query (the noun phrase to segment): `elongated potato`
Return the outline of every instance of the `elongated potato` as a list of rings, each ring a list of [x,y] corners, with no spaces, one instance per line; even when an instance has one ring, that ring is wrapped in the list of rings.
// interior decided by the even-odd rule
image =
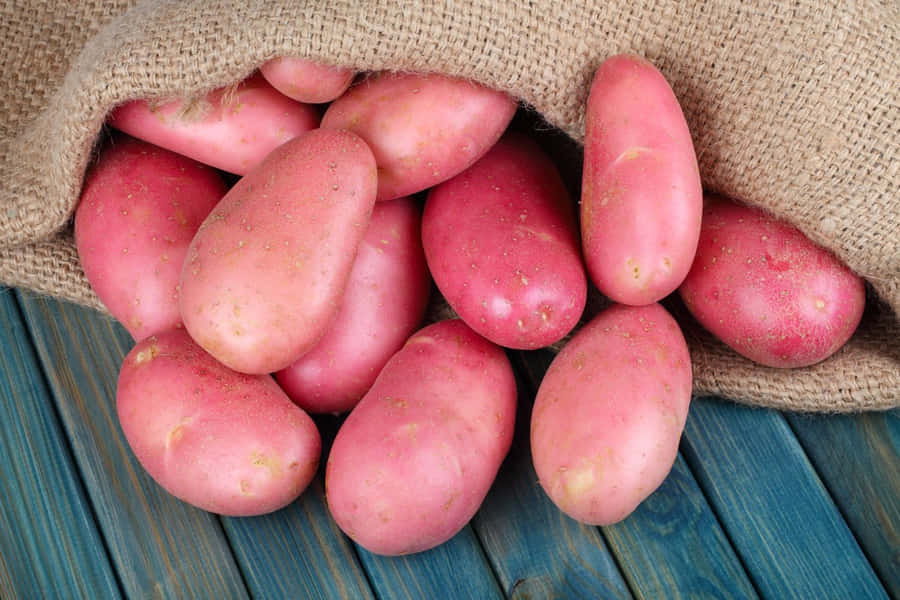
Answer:
[[[335,437],[326,468],[326,492],[329,509],[340,528],[366,549],[379,554],[396,555],[424,551],[448,540],[472,518],[485,497],[510,446],[514,427],[516,395],[514,375],[503,351],[474,333],[459,319],[435,323],[417,332],[389,361],[370,390],[350,414]]]
[[[384,72],[372,76],[352,87],[328,107],[321,123],[321,127],[350,129],[365,139],[372,149],[379,169],[378,200],[385,200],[416,193],[454,176],[472,164],[497,141],[514,115],[516,102],[507,95],[471,82],[435,74],[430,75]]]
[[[110,125],[133,136],[184,155],[203,163],[234,174],[245,174],[262,161],[265,156],[277,146],[298,135],[319,126],[319,112],[316,107],[296,102],[278,92],[259,75],[254,75],[233,88],[215,90],[189,106],[179,100],[155,106],[143,100],[131,101],[116,108],[107,119]]]
[[[338,68],[316,62],[311,60],[293,57],[279,57],[268,61],[260,67],[260,73],[273,87],[283,94],[299,102],[310,103],[322,103],[329,102],[339,97],[350,85],[355,74],[352,69]]]
[[[178,305],[178,288],[182,267],[189,244],[203,220],[226,192],[225,184],[216,171],[191,159],[121,134],[103,151],[86,177],[74,221],[75,242],[81,264],[92,288],[111,314],[123,324],[136,340],[175,327],[181,320]]]
[[[377,174],[371,152],[361,139],[349,131],[317,129],[301,135],[274,150],[264,162],[237,183],[210,214],[191,243],[182,273],[180,303],[183,323],[193,338],[205,349],[230,368],[247,373],[270,373],[283,369],[312,348],[323,335],[337,312],[359,245],[366,231],[374,204]]]
[[[698,241],[702,208],[702,188],[696,158],[689,130],[677,99],[662,74],[647,61],[634,56],[620,55],[605,60],[595,73],[587,106],[581,212],[581,225],[585,260],[590,278],[600,291],[615,301],[632,305],[641,305],[656,302],[676,290],[690,269]]]
[[[703,326],[738,353],[762,365],[783,368],[796,368],[820,362],[838,350],[851,336],[860,322],[865,304],[864,281],[831,253],[815,244],[789,223],[780,221],[758,209],[737,204],[721,197],[709,195],[704,212],[702,232],[695,262],[679,291],[688,309]]]
[[[276,510],[295,500],[308,485],[316,472],[321,450],[320,436],[311,418],[287,398],[269,375],[248,376],[229,370],[196,345],[183,329],[173,329],[140,341],[125,358],[118,378],[117,395],[117,412],[125,437],[138,460],[152,478],[171,494],[202,509],[224,515],[239,516],[258,515]]]
[[[351,410],[370,387],[385,364],[421,324],[430,290],[430,280],[421,243],[420,212],[416,203],[409,197],[376,203],[365,237],[360,245],[341,303],[341,307],[328,330],[313,348],[288,367],[276,373],[277,381],[295,403],[311,413],[339,413]]]
[[[432,189],[427,200],[423,217],[423,243],[430,270],[440,291],[461,318],[477,332],[495,343],[509,348],[534,349],[554,343],[567,334],[577,323],[585,307],[587,284],[580,250],[573,204],[554,165],[533,141],[521,134],[507,134],[469,169]]]
[[[580,522],[598,525],[613,524],[625,518],[662,483],[673,465],[688,412],[692,386],[691,362],[685,340],[675,320],[658,303],[639,307],[612,305],[578,331],[552,362],[539,387],[532,414],[531,445],[534,464],[541,486],[559,509]]]

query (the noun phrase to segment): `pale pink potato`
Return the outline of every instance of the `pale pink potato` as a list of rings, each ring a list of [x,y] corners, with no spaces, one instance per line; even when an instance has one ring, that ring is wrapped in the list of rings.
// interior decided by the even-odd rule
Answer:
[[[226,186],[215,170],[193,160],[142,141],[122,135],[116,137],[102,152],[86,175],[74,220],[75,243],[83,270],[92,288],[110,313],[138,340],[179,325],[181,320],[178,305],[178,285],[188,245],[202,222],[226,191]]]
[[[231,173],[243,175],[258,165],[270,151],[293,137],[317,127],[319,122],[319,109],[313,106],[296,102],[277,91],[259,75],[254,75],[233,88],[216,89],[187,108],[181,99],[156,106],[144,100],[131,101],[116,108],[108,117],[108,123],[113,127],[136,137],[192,158],[200,162]]]
[[[737,204],[727,199],[709,195],[704,211],[702,232],[694,265],[679,290],[685,305],[701,325],[738,353],[757,363],[771,367],[790,368],[807,366],[822,361],[838,350],[851,336],[860,322],[865,304],[865,283],[829,251],[816,245],[791,224],[780,221],[758,209]]]
[[[583,250],[589,276],[598,289],[614,301],[632,305],[651,304],[674,292],[690,269],[697,246],[702,208],[702,187],[691,135],[677,99],[664,77],[652,64],[637,56],[619,55],[605,60],[595,73],[587,106],[581,211]]]
[[[429,268],[440,291],[457,314],[475,331],[499,345],[519,349],[535,349],[554,343],[566,335],[577,323],[585,307],[587,284],[580,248],[574,206],[554,165],[533,141],[521,134],[507,134],[475,164],[460,174],[432,189],[426,202],[423,218],[423,243]]]
[[[351,410],[368,390],[387,361],[406,341],[421,324],[430,292],[430,278],[422,249],[420,228],[421,216],[418,206],[410,197],[376,203],[365,237],[360,245],[338,312],[331,325],[315,347],[288,367],[276,373],[276,380],[294,402],[310,413],[341,413]]]
[[[124,434],[137,459],[152,478],[171,494],[199,508],[222,515],[243,516],[264,514],[286,506],[303,492],[316,473],[321,451],[320,435],[312,419],[289,400],[269,375],[241,375],[226,368],[197,346],[183,329],[173,329],[142,340],[126,356],[119,375],[116,400],[118,417]]]
[[[514,115],[517,103],[505,94],[468,81],[435,74],[430,75],[384,72],[372,76],[353,86],[329,106],[322,120],[321,127],[350,129],[365,139],[372,149],[379,169],[378,200],[386,200],[419,192],[451,177],[468,167],[484,154],[501,136]]]
[[[543,489],[562,511],[584,524],[607,525],[623,520],[664,481],[674,462],[688,412],[692,387],[692,372],[688,348],[676,321],[658,303],[639,307],[612,305],[580,329],[553,360],[538,390],[532,414],[531,445],[534,466]]]
[[[315,104],[329,102],[339,97],[350,85],[355,75],[355,70],[335,67],[311,60],[293,57],[278,57],[265,62],[260,68],[260,73],[278,91],[296,101]]]
[[[180,309],[185,327],[198,344],[230,368],[247,373],[270,373],[285,368],[316,345],[337,313],[359,244],[365,235],[375,201],[377,173],[371,151],[359,137],[348,131],[318,129],[302,134],[276,149],[260,165],[235,184],[204,222],[192,242],[182,271]]]
[[[391,358],[369,391],[349,415],[335,438],[326,467],[326,496],[332,516],[343,531],[368,551],[386,555],[408,554],[432,548],[453,537],[472,518],[483,501],[510,446],[513,434],[516,403],[516,386],[511,367],[502,349],[478,336],[459,319],[439,322],[421,329]]]

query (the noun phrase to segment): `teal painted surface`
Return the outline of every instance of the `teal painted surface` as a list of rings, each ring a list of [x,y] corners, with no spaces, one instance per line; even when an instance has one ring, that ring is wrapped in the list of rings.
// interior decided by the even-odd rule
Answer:
[[[473,526],[485,549],[506,596],[512,598],[631,598],[630,592],[597,528],[580,524],[561,513],[543,492],[532,465],[529,444],[530,416],[538,375],[531,371],[529,363],[518,353],[512,353],[513,362],[518,372],[519,403],[515,436],[512,447],[484,503],[473,521]]]
[[[357,546],[360,559],[376,594],[381,600],[465,599],[492,600],[503,596],[480,545],[470,526],[466,526],[451,540],[433,549],[415,554],[397,557],[379,556]]]
[[[698,399],[693,402],[682,443],[683,452],[761,596],[774,600],[821,598],[888,598],[886,593],[847,525],[781,414],[775,411],[756,409],[712,399]]]
[[[900,598],[900,408],[893,411],[858,415],[827,415],[815,416],[788,414],[787,419],[858,541],[886,588],[894,598]]]
[[[131,598],[246,598],[247,594],[242,577],[217,517],[189,506],[169,495],[146,475],[130,451],[119,427],[115,409],[115,389],[119,365],[133,342],[124,329],[94,311],[50,299],[21,295],[21,304],[62,420],[112,560],[126,595]]]
[[[0,599],[39,597],[120,598],[121,594],[100,533],[96,525],[76,467],[57,418],[51,397],[13,295],[8,289],[0,288],[0,404]]]

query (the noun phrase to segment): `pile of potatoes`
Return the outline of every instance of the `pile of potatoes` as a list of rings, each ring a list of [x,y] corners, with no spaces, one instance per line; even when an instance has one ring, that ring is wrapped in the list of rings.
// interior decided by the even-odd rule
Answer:
[[[755,209],[703,194],[691,136],[676,97],[661,73],[640,57],[611,56],[597,70],[587,103],[581,205],[570,196],[552,159],[528,135],[507,130],[518,103],[503,93],[444,76],[389,72],[360,74],[290,58],[274,59],[243,83],[192,101],[131,102],[117,108],[107,119],[113,132],[86,175],[73,226],[82,266],[99,299],[137,340],[118,375],[117,408],[123,432],[142,467],[167,491],[193,505],[223,515],[254,515],[276,510],[295,500],[313,479],[321,459],[322,441],[310,413],[347,413],[326,460],[326,497],[334,521],[355,541],[373,552],[392,555],[422,551],[447,541],[471,519],[485,497],[512,442],[516,407],[516,382],[504,348],[530,350],[564,342],[537,392],[531,423],[531,451],[540,484],[560,510],[584,523],[607,524],[622,520],[661,483],[674,462],[693,387],[690,355],[678,324],[658,301],[677,291],[696,319],[737,352],[764,365],[795,368],[825,359],[849,338],[861,318],[865,295],[862,280],[795,229]],[[433,284],[459,317],[422,326]],[[584,311],[590,282],[613,304],[591,318]]]

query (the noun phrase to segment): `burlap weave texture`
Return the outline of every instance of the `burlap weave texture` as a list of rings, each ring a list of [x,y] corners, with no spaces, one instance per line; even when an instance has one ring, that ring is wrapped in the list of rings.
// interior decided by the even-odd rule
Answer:
[[[799,226],[809,237],[833,250],[868,281],[877,296],[860,331],[842,352],[822,364],[795,372],[755,367],[688,325],[697,392],[721,394],[744,402],[801,410],[842,411],[892,407],[900,404],[900,200],[898,190],[900,5],[894,2],[829,3],[822,1],[737,2],[525,1],[394,2],[389,0],[337,1],[201,1],[63,2],[24,0],[0,6],[0,34],[3,94],[0,98],[0,280],[97,307],[97,300],[83,279],[67,228],[106,113],[118,103],[132,98],[189,96],[242,79],[264,60],[283,53],[357,68],[427,71],[467,77],[513,94],[578,142],[583,138],[584,105],[592,72],[607,55],[625,51],[642,54],[663,71],[681,101],[693,135],[706,188],[765,208]]]

